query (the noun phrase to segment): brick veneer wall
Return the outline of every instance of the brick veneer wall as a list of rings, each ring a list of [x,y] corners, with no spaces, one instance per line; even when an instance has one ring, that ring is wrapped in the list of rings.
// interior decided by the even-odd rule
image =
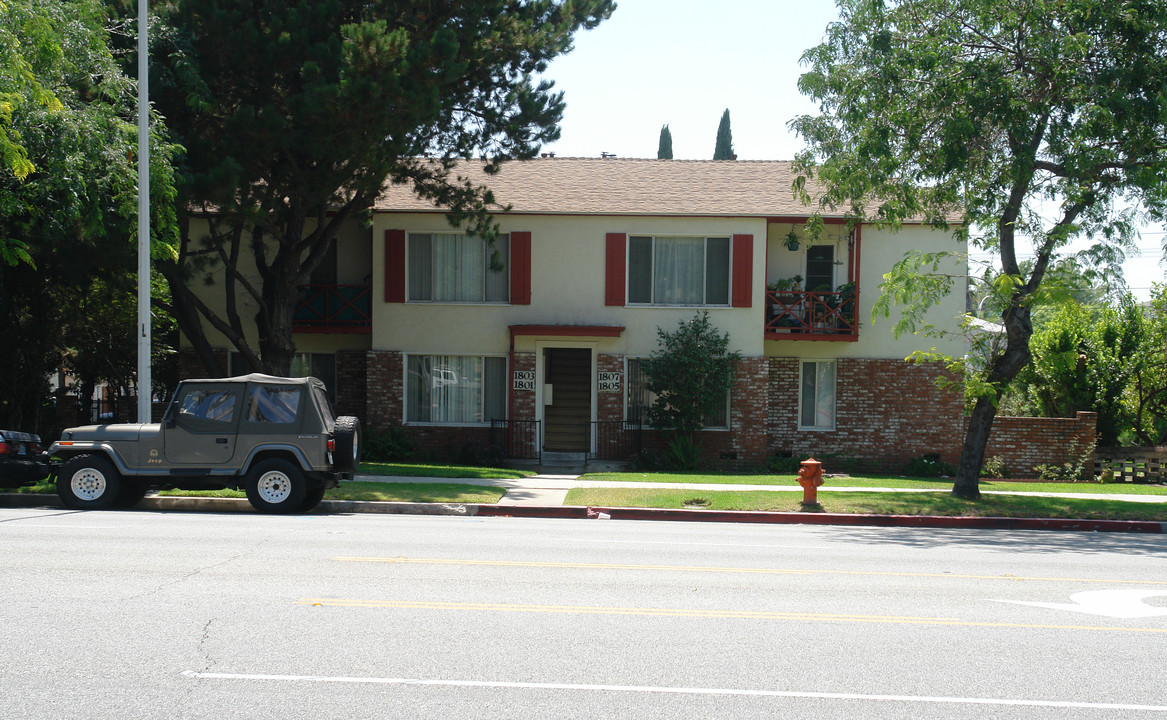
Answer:
[[[338,415],[354,415],[360,419],[363,425],[368,425],[367,400],[368,391],[367,376],[367,350],[337,350],[336,355],[336,406],[335,410]]]
[[[1075,463],[1084,452],[1089,454],[1083,469],[1083,480],[1089,480],[1094,474],[1094,445],[1096,436],[1097,412],[1078,412],[1075,418],[1050,418],[998,416],[994,420],[985,455],[986,459],[997,456],[1002,458],[1011,477],[1036,477],[1035,466],[1043,464],[1060,465],[1066,462]]]
[[[801,361],[797,358],[770,358],[769,379],[769,450],[772,455],[807,454],[836,458],[840,464],[862,468],[896,470],[909,460],[928,454],[938,455],[943,462],[954,463],[958,460],[963,428],[963,397],[958,393],[940,390],[934,382],[944,368],[938,364],[914,363],[890,359],[843,358],[836,361],[836,428],[832,431],[807,431],[798,429],[798,404]]]
[[[402,424],[404,395],[403,380],[403,368],[404,358],[402,352],[369,350],[366,355],[366,402],[367,425],[372,432],[383,432],[393,425]]]

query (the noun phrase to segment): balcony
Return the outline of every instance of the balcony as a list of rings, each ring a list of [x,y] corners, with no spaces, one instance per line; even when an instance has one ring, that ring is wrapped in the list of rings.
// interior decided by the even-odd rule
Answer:
[[[294,331],[303,333],[371,334],[371,285],[305,285],[300,287],[304,295],[293,316]]]
[[[801,340],[858,341],[858,323],[856,318],[857,294],[851,285],[851,290],[844,287],[834,292],[777,290],[766,292],[766,307],[765,340]]]

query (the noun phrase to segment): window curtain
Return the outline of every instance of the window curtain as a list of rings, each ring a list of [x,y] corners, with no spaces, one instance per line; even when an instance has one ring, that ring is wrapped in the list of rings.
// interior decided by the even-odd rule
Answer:
[[[485,289],[485,279],[483,271],[486,262],[485,251],[485,244],[482,239],[460,235],[438,235],[433,237],[433,299],[458,302],[482,301]]]
[[[406,412],[407,421],[458,424],[484,423],[493,418],[502,419],[506,417],[506,359],[500,357],[458,356],[409,356],[407,365]]]
[[[704,238],[664,237],[656,238],[654,258],[654,284],[656,296],[653,301],[660,304],[679,305],[699,305],[704,303]]]
[[[824,428],[833,428],[835,423],[836,393],[836,367],[834,362],[805,362],[803,366],[802,391],[802,403],[800,421],[801,427]]]

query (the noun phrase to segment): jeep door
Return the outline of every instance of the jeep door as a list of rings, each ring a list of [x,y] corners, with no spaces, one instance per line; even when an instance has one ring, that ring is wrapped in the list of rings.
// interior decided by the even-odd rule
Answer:
[[[200,467],[229,463],[234,456],[244,388],[243,383],[198,383],[184,382],[179,389],[163,432],[165,457],[168,463]]]

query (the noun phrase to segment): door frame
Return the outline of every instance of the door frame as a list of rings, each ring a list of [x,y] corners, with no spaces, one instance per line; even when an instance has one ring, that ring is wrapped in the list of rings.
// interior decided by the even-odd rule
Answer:
[[[597,418],[597,404],[598,394],[596,381],[597,373],[597,342],[553,340],[555,341],[535,341],[536,362],[535,399],[535,418],[539,423],[539,450],[543,451],[545,440],[546,426],[543,400],[545,380],[545,350],[550,349],[586,349],[590,351],[589,372],[589,423],[594,423]],[[595,425],[589,424],[586,454],[593,453],[595,446]]]

